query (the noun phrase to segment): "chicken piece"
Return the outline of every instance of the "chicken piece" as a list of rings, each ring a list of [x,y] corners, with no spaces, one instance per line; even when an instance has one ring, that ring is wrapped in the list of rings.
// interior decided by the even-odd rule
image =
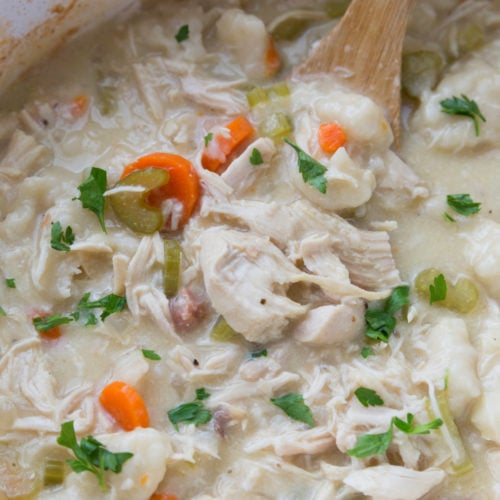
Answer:
[[[301,322],[294,326],[292,333],[295,339],[307,344],[316,345],[333,345],[353,340],[363,332],[365,324],[364,319],[364,313],[365,309],[363,301],[358,300],[347,300],[343,303],[339,304],[331,304],[317,307],[309,311]]]
[[[144,500],[152,495],[165,474],[167,466],[167,462],[171,457],[173,452],[167,434],[151,428],[142,428],[138,427],[132,431],[93,436],[113,453],[128,452],[133,453],[132,457],[124,463],[122,471],[118,473],[107,472],[104,477],[109,491],[104,495],[100,489],[96,477],[88,472],[79,473],[71,472],[66,478],[62,488],[41,490],[40,499],[45,500],[57,500],[101,498],[111,500]]]
[[[438,385],[442,384],[443,380],[447,377],[450,409],[454,417],[461,417],[469,410],[470,406],[479,395],[481,391],[476,369],[477,359],[477,353],[470,343],[466,326],[464,320],[457,318],[443,318],[435,325],[430,328],[425,337],[428,356],[428,361],[423,371],[428,378]]]
[[[288,204],[268,203],[256,201],[236,201],[230,204],[223,203],[205,206],[205,215],[218,214],[226,216],[230,220],[237,220],[255,233],[269,238],[281,249],[287,253],[291,253],[291,248],[312,234],[318,238],[318,252],[336,254],[348,271],[351,282],[363,288],[379,290],[395,287],[400,284],[400,278],[394,262],[388,234],[382,231],[371,231],[359,230],[337,215],[324,214],[305,201],[296,201]],[[303,255],[297,254],[294,258],[301,259]],[[327,270],[321,271],[328,275]]]
[[[207,292],[215,310],[225,318],[229,325],[250,341],[264,343],[279,338],[290,320],[303,316],[308,308],[286,297],[287,287],[293,283],[301,282],[318,284],[326,293],[370,298],[374,297],[381,298],[380,294],[365,291],[350,284],[327,277],[304,273],[294,266],[279,249],[266,238],[251,233],[232,230],[212,230],[202,234],[200,238],[200,263]]]
[[[420,498],[443,480],[445,476],[445,472],[437,468],[431,468],[421,471],[414,470],[398,466],[384,464],[350,472],[344,480],[344,483],[361,492],[377,500],[416,500]]]
[[[227,184],[233,188],[233,192],[237,196],[249,188],[253,185],[258,175],[263,171],[268,168],[272,157],[276,151],[274,141],[268,138],[259,138],[250,144],[243,153],[234,160],[222,174],[221,177]],[[250,163],[250,158],[254,149],[256,149],[262,154],[263,163],[257,166]]]

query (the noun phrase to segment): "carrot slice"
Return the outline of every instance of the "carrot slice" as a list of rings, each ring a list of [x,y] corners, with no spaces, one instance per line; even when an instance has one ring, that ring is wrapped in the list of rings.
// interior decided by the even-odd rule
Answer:
[[[270,36],[269,40],[268,47],[266,51],[265,59],[266,75],[268,77],[272,77],[277,73],[281,66],[281,59],[280,55],[275,46],[273,39]]]
[[[168,493],[154,493],[150,498],[150,500],[178,500],[178,498],[176,495]]]
[[[130,431],[138,427],[149,427],[149,415],[145,404],[141,396],[132,386],[120,381],[114,381],[105,387],[102,391],[99,400],[104,409],[113,417],[124,430]]]
[[[192,214],[200,196],[200,186],[198,177],[191,163],[182,156],[170,153],[161,152],[157,152],[141,157],[134,162],[126,166],[121,176],[122,179],[128,175],[133,171],[152,167],[166,169],[170,175],[168,183],[152,191],[148,198],[148,202],[155,207],[159,207],[163,201],[169,198],[174,198],[183,204],[183,213],[179,223],[180,227],[185,224]]]
[[[227,161],[227,157],[239,146],[246,140],[254,134],[254,129],[251,123],[243,116],[239,116],[225,126],[229,132],[228,136],[221,133],[217,134],[212,140],[204,149],[201,160],[204,168],[212,171],[216,171]]]
[[[82,116],[85,112],[88,106],[88,97],[85,95],[79,95],[74,98],[70,106],[70,110],[71,114],[74,118],[78,118]]]
[[[345,132],[341,126],[336,123],[324,123],[319,126],[318,132],[318,142],[322,150],[326,153],[332,154],[338,149],[344,145],[346,141],[346,137]]]
[[[43,339],[50,340],[54,340],[60,338],[62,334],[61,330],[59,326],[56,326],[48,330],[42,331],[38,331],[39,336]]]

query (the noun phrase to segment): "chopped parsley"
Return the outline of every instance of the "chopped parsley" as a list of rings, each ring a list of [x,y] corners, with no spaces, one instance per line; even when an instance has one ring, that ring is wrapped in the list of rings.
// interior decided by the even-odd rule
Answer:
[[[396,417],[392,417],[389,428],[387,432],[376,434],[365,434],[358,437],[356,444],[352,449],[347,450],[348,455],[360,458],[364,458],[369,456],[383,454],[387,451],[393,436],[393,426],[396,426],[398,429],[407,434],[429,434],[430,430],[439,428],[444,422],[440,419],[436,419],[421,425],[415,426],[413,421],[414,417],[411,413],[407,413],[407,422]]]
[[[251,154],[250,158],[249,160],[252,165],[256,166],[261,164],[264,162],[261,153],[257,148],[253,148]]]
[[[327,168],[306,153],[298,146],[285,138],[284,141],[292,147],[297,152],[298,162],[298,167],[304,181],[312,186],[322,193],[325,194],[327,190],[327,183],[324,175],[327,170]]]
[[[368,309],[365,313],[365,321],[366,325],[365,334],[368,338],[388,342],[390,336],[393,332],[397,322],[394,314],[404,306],[408,304],[409,298],[409,287],[405,285],[394,288],[391,294],[386,300],[382,310],[376,309]]]
[[[302,395],[295,393],[289,393],[277,398],[271,398],[270,401],[281,409],[290,417],[295,420],[303,422],[307,424],[311,427],[314,427],[315,423],[310,408],[305,403]]]
[[[250,357],[252,358],[267,357],[268,353],[267,349],[263,348],[265,349],[263,349],[259,351],[254,351],[250,353]]]
[[[462,193],[460,194],[447,195],[447,204],[454,210],[458,213],[465,216],[469,216],[475,214],[479,212],[481,207],[481,203],[473,201],[469,194]]]
[[[429,285],[430,299],[430,304],[440,301],[445,300],[447,292],[447,284],[444,275],[441,273],[435,277],[433,283]]]
[[[103,231],[106,232],[104,217],[104,209],[105,205],[104,192],[106,191],[107,181],[107,175],[106,171],[97,167],[92,167],[89,177],[79,186],[80,196],[73,199],[81,201],[83,207],[90,210],[95,213],[98,218],[100,224]]]
[[[61,325],[70,323],[70,322],[74,321],[74,318],[61,315],[59,312],[55,314],[43,317],[34,317],[32,320],[34,326],[36,330],[40,332],[44,332]]]
[[[58,221],[54,222],[56,223],[52,223],[51,230],[51,246],[54,250],[61,251],[70,251],[70,246],[74,243],[75,237],[71,226],[67,226],[65,230],[63,231],[61,223]]]
[[[16,283],[14,278],[6,278],[5,281],[5,283],[8,288],[15,289],[16,287]]]
[[[103,444],[90,435],[80,440],[80,444],[78,444],[74,429],[73,421],[69,421],[62,424],[60,434],[57,439],[57,443],[62,446],[72,450],[76,459],[66,460],[72,470],[77,473],[87,471],[93,474],[97,477],[101,491],[106,493],[107,489],[104,479],[104,472],[109,470],[115,473],[120,473],[122,469],[123,464],[134,455],[128,452],[113,453],[106,449]]]
[[[470,99],[462,93],[461,98],[454,96],[440,101],[441,109],[442,112],[453,115],[460,115],[470,117],[474,123],[475,135],[479,137],[479,119],[486,123],[485,117],[482,114],[476,102]]]
[[[210,142],[213,138],[213,134],[214,133],[210,132],[205,135],[204,140],[205,147],[207,147]]]
[[[379,406],[384,405],[384,401],[382,399],[377,393],[377,392],[371,389],[363,387],[360,387],[354,391],[354,393],[358,400],[362,405],[366,407],[371,406]]]
[[[189,25],[186,24],[181,26],[175,36],[176,42],[180,43],[188,39],[189,37]]]
[[[89,301],[90,296],[90,292],[87,292],[82,298],[77,305],[76,319],[78,319],[80,312],[89,310],[102,308],[103,310],[100,316],[101,320],[103,321],[110,315],[117,312],[121,312],[126,306],[126,298],[123,296],[116,295],[112,293],[94,301]]]
[[[196,398],[194,402],[184,403],[167,412],[168,418],[176,430],[178,430],[178,423],[194,424],[196,426],[207,423],[212,419],[211,412],[205,408],[202,401],[210,396],[210,394],[206,392],[204,388],[196,389]]]
[[[5,310],[1,305],[0,307],[0,316],[7,316],[7,314]]]
[[[446,221],[451,222],[456,222],[456,219],[449,214],[448,212],[444,212],[443,215],[443,217]]]
[[[364,346],[361,351],[361,356],[366,359],[367,358],[370,356],[375,355],[375,353],[371,347],[365,346]]]
[[[162,359],[160,355],[157,354],[154,350],[142,349],[142,353],[145,358],[150,360],[157,361]]]

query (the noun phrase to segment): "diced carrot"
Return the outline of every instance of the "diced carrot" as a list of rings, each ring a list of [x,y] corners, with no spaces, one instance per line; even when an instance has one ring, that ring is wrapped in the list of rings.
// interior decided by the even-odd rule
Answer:
[[[70,112],[74,118],[78,118],[82,116],[85,112],[88,106],[88,97],[85,95],[79,95],[74,98],[70,106]]]
[[[178,496],[168,493],[153,493],[155,494],[151,495],[150,500],[178,500]]]
[[[212,171],[216,171],[227,161],[227,157],[239,146],[250,137],[254,134],[254,129],[251,123],[243,116],[239,116],[225,126],[228,131],[227,136],[219,132],[204,149],[201,160],[204,168]]]
[[[319,126],[318,132],[318,142],[322,150],[326,153],[332,154],[338,149],[344,145],[346,141],[346,136],[344,131],[342,127],[336,123],[324,123]]]
[[[280,55],[275,46],[273,39],[270,36],[268,46],[265,57],[265,61],[266,75],[268,77],[273,77],[277,73],[281,66],[281,59]]]
[[[54,340],[60,338],[62,334],[61,330],[59,326],[56,326],[48,330],[42,331],[38,331],[39,336],[43,339],[50,340]]]
[[[168,170],[170,176],[167,184],[156,189],[149,195],[148,202],[155,206],[160,206],[163,201],[169,198],[174,198],[181,202],[184,208],[182,217],[180,218],[179,227],[186,223],[192,214],[200,196],[200,186],[198,177],[191,163],[182,156],[170,153],[156,152],[142,157],[130,164],[126,166],[121,176],[122,179],[134,171],[151,167],[162,168]]]
[[[138,427],[149,427],[149,415],[144,401],[138,392],[131,386],[121,381],[114,381],[105,387],[102,391],[99,400],[104,409],[113,417],[124,430],[130,431]]]

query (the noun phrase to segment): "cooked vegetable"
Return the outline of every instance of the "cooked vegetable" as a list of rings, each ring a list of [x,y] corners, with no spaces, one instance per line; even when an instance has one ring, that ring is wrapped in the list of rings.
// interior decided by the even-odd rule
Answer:
[[[214,325],[210,333],[210,340],[217,342],[239,342],[242,338],[242,336],[232,328],[222,316],[219,316]]]
[[[75,237],[71,226],[67,226],[65,230],[63,231],[61,223],[57,221],[51,225],[51,246],[54,250],[63,251],[70,251],[70,246],[74,243]]]
[[[6,278],[5,281],[6,286],[11,289],[15,289],[16,287],[16,282],[14,278]]]
[[[121,381],[114,381],[106,386],[102,391],[99,400],[104,409],[111,415],[124,430],[129,431],[139,427],[149,427],[149,415],[144,401],[138,392],[131,386]]]
[[[89,301],[90,296],[90,292],[87,292],[82,298],[77,305],[77,314],[75,319],[78,319],[78,312],[91,310],[92,309],[103,309],[100,318],[103,321],[110,315],[114,313],[123,311],[126,306],[126,298],[112,293],[105,296],[97,300]]]
[[[104,479],[104,472],[109,470],[115,473],[120,473],[122,469],[123,464],[134,455],[128,452],[113,453],[107,450],[104,445],[90,435],[81,439],[80,444],[78,444],[75,433],[73,421],[69,421],[62,424],[60,434],[57,439],[57,443],[72,450],[77,459],[66,460],[74,472],[79,473],[87,471],[93,474],[97,477],[101,491],[104,493],[107,489]]]
[[[258,104],[262,104],[267,102],[271,99],[281,99],[286,97],[290,95],[290,90],[288,86],[285,82],[280,82],[276,84],[269,87],[255,87],[248,92],[247,97],[248,102],[251,107],[257,106]]]
[[[441,273],[434,278],[433,283],[429,284],[430,301],[431,305],[434,302],[442,301],[446,299],[447,287],[446,280],[443,274]]]
[[[110,195],[112,205],[117,215],[123,219],[124,223],[136,231],[148,234],[165,227],[168,222],[172,229],[181,228],[190,218],[198,201],[200,194],[200,187],[198,177],[190,162],[181,156],[176,154],[159,152],[146,155],[125,167],[117,187],[126,186],[143,186],[146,191],[116,192]],[[178,216],[178,221],[174,221],[172,217],[165,221],[161,211],[162,204],[167,200],[175,200],[180,203],[182,209]]]
[[[277,73],[281,66],[281,57],[275,46],[273,39],[270,36],[268,44],[268,47],[266,51],[265,59],[266,77],[273,77]]]
[[[7,316],[7,314],[4,308],[0,306],[0,316]]]
[[[314,428],[315,423],[310,408],[305,403],[302,395],[295,393],[289,393],[277,398],[271,398],[270,401],[281,409],[291,418],[305,423]]]
[[[104,217],[104,213],[105,203],[104,194],[106,190],[107,180],[107,175],[106,171],[97,167],[92,167],[89,176],[78,188],[81,195],[73,200],[80,200],[83,207],[92,211],[98,218],[100,224],[103,231],[106,232]]]
[[[469,117],[474,121],[475,135],[479,137],[479,119],[486,123],[485,117],[482,114],[477,104],[474,100],[471,100],[462,93],[461,98],[454,96],[450,98],[440,101],[441,111],[453,115],[461,115]]]
[[[149,500],[179,500],[178,496],[168,493],[154,493],[150,498]]]
[[[235,151],[237,147],[241,145],[254,134],[254,129],[250,122],[243,116],[239,116],[225,126],[227,133],[217,133],[211,141],[204,148],[201,161],[204,168],[212,171],[216,171],[227,162],[229,155]]]
[[[273,113],[267,118],[266,118],[260,126],[260,130],[263,135],[275,139],[280,138],[292,132],[293,128],[292,123],[290,119],[286,114],[279,112]]]
[[[214,133],[210,132],[205,135],[204,140],[205,147],[207,147],[209,143],[213,138],[213,134]]]
[[[472,22],[467,24],[464,28],[460,29],[457,36],[457,41],[460,54],[464,54],[478,48],[483,44],[485,39],[485,35],[484,31],[480,26]]]
[[[458,194],[447,195],[447,204],[452,208],[458,213],[462,215],[467,216],[475,214],[479,212],[481,207],[481,203],[473,201],[469,194],[462,193]]]
[[[354,456],[359,458],[363,458],[374,455],[384,454],[387,450],[391,442],[393,434],[393,426],[396,426],[398,429],[407,434],[429,434],[431,430],[439,428],[443,424],[442,420],[438,418],[427,423],[416,426],[414,423],[414,415],[408,412],[407,417],[407,422],[396,417],[391,418],[390,426],[387,432],[376,434],[365,434],[358,437],[355,447],[346,451],[350,456]]]
[[[181,270],[181,254],[182,252],[180,244],[177,240],[171,239],[164,239],[164,292],[168,298],[174,297],[177,293],[179,289]]]
[[[384,401],[382,399],[377,393],[377,392],[371,389],[363,387],[360,387],[354,391],[354,393],[361,404],[366,407],[371,406],[379,406],[384,405]]]
[[[145,358],[150,360],[157,361],[162,359],[160,355],[157,354],[154,350],[142,349],[142,353]]]
[[[263,159],[261,154],[259,150],[257,148],[253,148],[250,158],[250,163],[253,165],[259,165],[263,163]]]
[[[402,86],[411,97],[420,97],[424,91],[433,88],[437,82],[443,65],[441,57],[436,52],[425,50],[421,50],[415,52],[404,54],[402,61]]]
[[[61,325],[70,323],[75,320],[71,317],[62,316],[60,313],[57,313],[52,315],[35,317],[32,320],[34,326],[37,331],[42,332],[47,332],[50,330],[54,330],[54,336],[57,327]],[[60,332],[56,335],[60,337]]]
[[[265,349],[263,349],[259,351],[255,351],[250,353],[250,357],[252,358],[267,357],[268,353],[267,349],[263,348]]]
[[[74,118],[78,118],[82,116],[88,108],[89,100],[88,96],[84,95],[79,95],[74,98],[71,104],[69,109],[71,114]]]
[[[188,39],[189,37],[189,25],[186,24],[181,26],[175,36],[176,42],[180,43]]]
[[[62,484],[64,481],[65,475],[65,462],[61,460],[49,458],[46,458],[45,461],[43,481],[44,486],[53,486]]]
[[[173,409],[168,411],[167,414],[170,421],[176,430],[178,430],[178,423],[194,424],[196,426],[207,423],[212,419],[211,412],[207,409],[206,409],[201,401],[209,397],[211,395],[206,392],[204,388],[196,389],[196,397],[195,401],[188,403],[184,403]]]
[[[342,127],[336,123],[324,123],[319,126],[318,132],[318,142],[320,147],[325,153],[332,154],[345,144],[346,140],[346,136],[344,131]]]
[[[366,359],[367,358],[372,355],[375,355],[375,353],[372,348],[365,346],[364,346],[361,351],[361,356]]]
[[[324,176],[327,170],[327,168],[318,162],[295,144],[287,139],[283,140],[288,144],[297,152],[298,162],[298,167],[304,181],[314,187],[323,194],[325,194],[327,190],[326,178]]]

